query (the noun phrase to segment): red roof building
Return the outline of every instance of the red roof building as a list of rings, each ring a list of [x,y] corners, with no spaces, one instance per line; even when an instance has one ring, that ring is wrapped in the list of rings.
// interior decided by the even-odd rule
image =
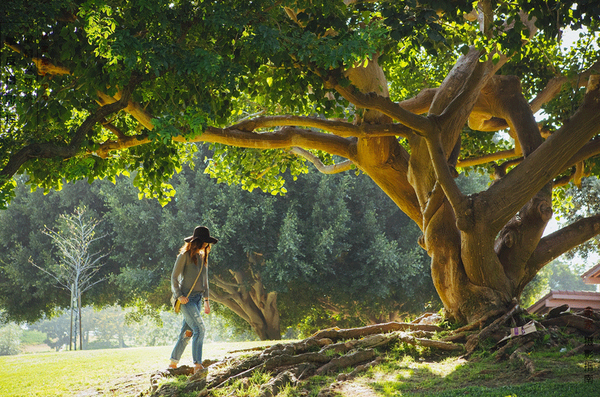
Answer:
[[[590,307],[595,310],[600,310],[600,262],[580,276],[585,284],[597,284],[597,291],[566,291],[552,290],[526,310],[530,313],[540,314],[545,314],[553,308],[565,304],[569,305],[570,309],[574,311],[578,311]]]
[[[599,293],[600,291],[600,263],[590,269],[580,276],[585,284],[596,284],[597,290]]]

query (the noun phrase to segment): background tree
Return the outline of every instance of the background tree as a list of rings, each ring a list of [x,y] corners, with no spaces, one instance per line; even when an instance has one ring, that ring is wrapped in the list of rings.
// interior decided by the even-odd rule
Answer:
[[[11,323],[0,326],[0,356],[7,355],[15,355],[20,353],[20,341],[23,331],[17,324]]]
[[[585,265],[567,262],[559,258],[550,263],[540,271],[525,289],[523,293],[522,302],[525,308],[532,305],[552,290],[571,291],[595,291],[595,285],[585,284],[580,276],[587,270]]]
[[[62,221],[58,231],[47,228],[42,232],[50,237],[59,252],[58,257],[60,258],[54,266],[47,268],[39,266],[30,258],[30,263],[54,279],[58,287],[70,292],[70,302],[71,322],[70,341],[73,335],[79,335],[80,350],[83,348],[82,319],[82,295],[91,288],[105,279],[95,277],[103,265],[102,261],[107,254],[91,251],[94,242],[104,237],[95,235],[95,229],[99,221],[93,219],[89,219],[85,208],[77,208],[73,214],[60,216]],[[73,323],[74,317],[79,332],[73,329]]]
[[[103,250],[111,250],[102,271],[108,282],[97,285],[83,301],[98,307],[115,303],[125,306],[136,306],[141,314],[151,314],[150,308],[164,308],[169,296],[168,280],[176,252],[192,224],[210,222],[211,230],[223,239],[215,248],[211,256],[211,288],[215,299],[225,305],[216,311],[241,330],[250,328],[249,318],[254,318],[254,330],[264,338],[276,337],[290,327],[300,327],[307,333],[325,326],[347,326],[396,319],[403,314],[422,311],[428,301],[437,302],[431,281],[426,271],[428,264],[422,251],[415,249],[418,231],[394,204],[365,175],[345,174],[327,176],[317,173],[302,174],[288,184],[289,192],[284,196],[242,191],[237,187],[218,184],[205,173],[205,157],[212,153],[203,149],[197,153],[194,170],[186,168],[171,182],[178,192],[173,201],[163,208],[154,200],[140,200],[129,178],[120,177],[115,182],[65,184],[61,191],[53,191],[42,198],[41,192],[27,192],[20,183],[18,194],[7,210],[0,212],[0,235],[6,236],[0,256],[3,266],[0,274],[6,295],[16,295],[15,302],[29,297],[19,297],[15,280],[44,278],[44,274],[31,275],[31,268],[22,269],[11,253],[19,240],[25,252],[31,252],[30,236],[42,235],[30,227],[41,221],[54,224],[66,206],[92,202],[104,221],[98,225],[107,236],[98,242]],[[264,319],[260,308],[269,294],[278,296],[271,309],[278,314],[279,325]],[[8,308],[11,318],[33,318],[38,311],[33,303],[29,314],[28,307],[12,306]],[[63,304],[52,288],[46,292],[45,309],[48,316]],[[394,257],[393,270],[396,277],[384,277],[374,267]],[[333,242],[331,226],[337,223],[348,232]],[[368,253],[357,254],[373,244],[373,240],[384,242],[385,253],[372,248]],[[12,235],[10,221],[24,223],[17,236]],[[251,295],[253,285],[259,281],[263,287],[264,295]],[[263,259],[249,261],[249,253]],[[329,208],[336,197],[340,197],[333,209]],[[267,337],[266,329],[274,329],[273,334]],[[32,207],[39,208],[41,220]],[[227,285],[231,293],[217,285]],[[411,267],[403,268],[404,263],[412,263]],[[319,263],[319,269],[308,264]],[[303,219],[299,214],[312,214]],[[49,245],[41,251],[51,251]]]
[[[133,190],[112,199],[106,218],[111,224],[119,242],[112,252],[122,252],[119,261],[134,271],[125,270],[118,279],[121,286],[145,285],[145,299],[157,308],[163,305],[169,295],[168,281],[176,249],[182,244],[181,238],[189,233],[190,225],[206,224],[220,240],[211,253],[211,299],[227,307],[264,339],[279,339],[282,331],[299,323],[316,305],[323,308],[322,317],[331,320],[331,311],[335,306],[339,317],[349,317],[360,306],[363,314],[368,312],[370,303],[379,302],[378,315],[351,316],[364,324],[376,321],[381,312],[398,317],[398,307],[383,307],[382,300],[406,302],[411,295],[414,305],[404,307],[402,311],[422,310],[424,303],[434,298],[430,280],[423,271],[427,265],[422,253],[413,254],[414,272],[398,278],[377,277],[370,281],[365,274],[382,253],[374,252],[361,256],[347,254],[372,244],[364,236],[363,213],[368,212],[376,225],[388,225],[378,231],[381,239],[394,241],[387,254],[404,260],[403,252],[414,250],[418,233],[406,218],[372,182],[362,176],[352,175],[336,175],[324,180],[321,175],[313,173],[300,176],[289,184],[287,194],[281,197],[257,192],[245,192],[234,186],[218,185],[204,173],[203,157],[210,152],[203,152],[197,158],[194,172],[185,170],[170,182],[177,191],[175,199],[161,210],[157,203],[140,202]],[[334,239],[330,225],[337,223],[349,232]],[[374,286],[368,290],[346,279],[360,278]],[[132,248],[141,240],[144,245],[142,257]],[[331,197],[339,197],[335,208],[331,208]],[[315,243],[322,235],[327,239],[317,243],[321,248],[315,249]],[[392,264],[397,270],[402,268],[401,260]],[[146,230],[160,230],[159,234],[146,234]],[[325,192],[323,197],[315,197],[316,190]],[[298,219],[297,214],[312,214],[304,219]],[[354,216],[338,216],[349,212],[351,206]],[[417,287],[423,287],[417,297]],[[338,270],[347,266],[343,273]]]
[[[46,195],[40,190],[33,192],[24,184],[25,176],[17,184],[16,196],[9,209],[0,212],[0,305],[6,309],[7,321],[25,322],[32,323],[45,316],[52,316],[58,308],[70,307],[70,297],[61,289],[55,287],[55,279],[30,264],[29,259],[48,270],[57,265],[57,259],[53,254],[55,250],[52,239],[43,233],[46,225],[59,225],[60,217],[66,213],[73,213],[78,206],[85,206],[94,218],[101,218],[106,210],[103,206],[103,199],[90,190],[91,186],[85,182],[65,185],[60,192],[53,192]],[[86,293],[82,301],[83,306],[91,304],[104,305],[108,300],[115,299],[114,288],[105,283],[100,283]],[[100,269],[99,278],[103,278],[112,272],[118,272],[118,265],[106,258],[105,266]],[[110,235],[98,242],[102,247],[97,248],[110,250]],[[101,235],[109,232],[105,221],[97,226],[97,232]]]
[[[72,324],[70,313],[67,312],[58,313],[51,318],[43,318],[33,323],[29,324],[29,329],[41,332],[47,335],[44,343],[57,351],[71,343],[72,343],[71,332],[70,332]]]
[[[564,200],[556,200],[557,215],[559,214],[563,223],[567,224],[571,224],[600,212],[600,180],[596,177],[585,177],[580,180],[578,185],[569,185],[565,191],[560,193],[559,198],[564,198]],[[570,251],[567,256],[570,260],[579,257],[584,260],[591,260],[591,258],[596,258],[600,250],[600,241],[597,234],[595,237],[589,240]]]
[[[598,173],[600,118],[598,110],[598,4],[586,0],[551,3],[544,1],[419,1],[382,2],[240,1],[213,3],[125,0],[117,2],[13,2],[3,5],[3,22],[12,22],[3,37],[3,81],[6,115],[2,121],[9,131],[2,136],[2,201],[7,202],[13,193],[13,176],[26,170],[32,184],[46,189],[77,178],[113,178],[121,172],[137,170],[135,183],[143,193],[167,201],[173,194],[169,179],[189,158],[191,141],[215,143],[216,154],[210,171],[221,179],[274,192],[284,190],[282,174],[289,168],[294,175],[306,170],[306,158],[326,172],[352,166],[367,174],[422,231],[421,244],[430,256],[432,279],[449,318],[464,323],[507,309],[545,264],[600,232],[600,214],[586,217],[548,236],[541,237],[551,214],[552,189],[568,180],[578,181],[583,173]],[[455,184],[455,170],[484,164],[497,178],[489,188],[472,195],[464,195]],[[581,29],[580,39],[568,50],[560,48],[563,30]]]

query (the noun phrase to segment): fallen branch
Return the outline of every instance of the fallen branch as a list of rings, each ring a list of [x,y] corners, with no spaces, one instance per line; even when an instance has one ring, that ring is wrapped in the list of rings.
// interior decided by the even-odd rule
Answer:
[[[501,317],[497,319],[479,333],[475,334],[468,338],[467,342],[465,346],[467,352],[467,356],[471,354],[479,345],[480,341],[485,340],[498,330],[510,317],[512,317],[519,308],[518,303],[513,301],[514,303],[513,307]]]
[[[541,322],[544,326],[548,326],[555,325],[565,327],[572,327],[587,334],[592,334],[596,332],[600,331],[600,327],[598,322],[594,321],[593,319],[575,314],[566,314],[561,316],[543,320]]]
[[[534,346],[535,342],[534,341],[530,341],[525,344],[514,351],[510,356],[510,361],[520,360],[531,375],[535,374],[535,366],[533,362],[526,353],[529,350]]]
[[[312,337],[316,339],[327,338],[334,340],[345,339],[355,339],[369,335],[378,334],[396,331],[412,331],[417,330],[435,332],[443,330],[439,327],[434,325],[417,324],[393,322],[371,325],[359,328],[345,329],[341,329],[333,328],[322,330],[314,334]]]
[[[595,355],[600,354],[600,344],[587,344],[583,343],[565,354],[565,357],[568,357],[573,356],[579,354],[593,354]]]

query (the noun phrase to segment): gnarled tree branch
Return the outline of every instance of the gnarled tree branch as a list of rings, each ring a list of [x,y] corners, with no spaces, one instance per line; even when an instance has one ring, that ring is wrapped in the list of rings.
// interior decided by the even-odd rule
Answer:
[[[301,146],[305,148],[326,151],[331,154],[349,158],[353,158],[352,141],[335,135],[291,127],[286,127],[280,130],[273,132],[258,133],[226,128],[222,129],[209,126],[204,132],[192,137],[177,136],[172,139],[177,142],[209,142],[249,148],[266,149],[287,149],[297,146]],[[110,151],[119,150],[150,143],[151,141],[146,135],[129,137],[118,141],[112,141],[101,144],[96,152],[100,157],[107,157]]]
[[[542,238],[527,263],[527,268],[533,277],[543,266],[564,253],[588,240],[596,235],[600,234],[600,214],[598,214],[587,218],[581,219],[550,234]]]
[[[348,170],[352,168],[353,164],[350,160],[346,160],[340,163],[331,165],[327,165],[323,164],[321,160],[316,156],[308,151],[298,147],[294,147],[289,151],[294,154],[302,157],[306,159],[312,163],[316,167],[319,172],[326,174],[334,174],[343,172]]]
[[[486,191],[479,194],[480,210],[494,226],[498,230],[527,202],[557,175],[567,167],[573,157],[586,145],[589,140],[600,132],[600,76],[596,76],[588,86],[588,91],[581,106],[569,121],[553,134],[522,162],[503,178],[499,180]],[[502,199],[509,194],[513,199],[509,201]]]

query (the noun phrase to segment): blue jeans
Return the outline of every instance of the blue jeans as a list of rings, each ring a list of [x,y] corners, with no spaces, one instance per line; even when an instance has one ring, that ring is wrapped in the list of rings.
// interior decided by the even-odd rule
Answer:
[[[178,363],[190,339],[192,339],[192,355],[194,364],[202,364],[202,349],[205,330],[204,324],[201,315],[203,308],[203,298],[202,294],[190,295],[188,304],[181,304],[181,312],[184,318],[181,330],[176,344],[171,355],[171,360]]]

